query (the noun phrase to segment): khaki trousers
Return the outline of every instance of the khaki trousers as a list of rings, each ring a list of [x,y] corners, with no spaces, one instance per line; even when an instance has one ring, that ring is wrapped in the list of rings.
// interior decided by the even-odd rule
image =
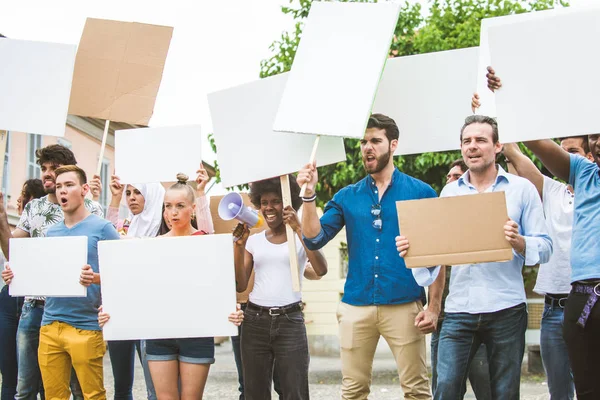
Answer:
[[[414,322],[416,315],[423,310],[422,302],[418,301],[405,304],[372,306],[354,306],[340,302],[337,314],[339,329],[343,380],[342,385],[342,399],[355,400],[368,398],[372,376],[372,366],[375,352],[380,336],[384,337],[393,353],[397,365],[399,378],[405,399],[432,399],[426,363],[426,349],[425,336],[415,327]]]

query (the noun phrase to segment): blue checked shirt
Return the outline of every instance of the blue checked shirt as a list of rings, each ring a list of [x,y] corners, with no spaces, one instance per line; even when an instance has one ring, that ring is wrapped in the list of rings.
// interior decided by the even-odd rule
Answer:
[[[420,299],[425,300],[424,291],[416,282],[411,271],[406,268],[404,261],[398,254],[395,244],[395,237],[399,235],[399,226],[396,208],[396,201],[410,200],[437,197],[436,192],[428,185],[395,169],[391,182],[380,201],[377,187],[370,175],[355,184],[350,185],[339,191],[327,205],[321,218],[321,232],[314,238],[304,238],[305,245],[311,250],[317,250],[326,245],[346,225],[349,256],[348,272],[342,302],[357,306],[398,304],[412,302]],[[372,212],[373,208],[380,209],[381,229],[374,227],[374,222],[377,218]]]

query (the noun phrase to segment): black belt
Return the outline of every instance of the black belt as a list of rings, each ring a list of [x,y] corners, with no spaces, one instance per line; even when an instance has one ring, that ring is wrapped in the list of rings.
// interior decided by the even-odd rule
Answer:
[[[568,294],[546,294],[545,297],[545,304],[546,304],[552,307],[557,306],[564,309],[566,301],[568,297]]]
[[[258,312],[262,313],[263,312],[267,313],[271,316],[276,316],[288,314],[290,313],[302,311],[303,307],[302,308],[301,302],[298,302],[278,307],[266,307],[260,306],[248,301],[246,309],[249,312]]]

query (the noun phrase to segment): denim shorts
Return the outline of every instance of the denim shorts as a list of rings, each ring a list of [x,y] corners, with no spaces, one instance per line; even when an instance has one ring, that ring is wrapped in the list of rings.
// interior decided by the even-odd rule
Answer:
[[[212,364],[215,362],[214,353],[214,337],[206,337],[202,338],[190,338],[168,339],[154,339],[146,341],[147,361],[163,361],[180,360],[178,361],[194,364]]]

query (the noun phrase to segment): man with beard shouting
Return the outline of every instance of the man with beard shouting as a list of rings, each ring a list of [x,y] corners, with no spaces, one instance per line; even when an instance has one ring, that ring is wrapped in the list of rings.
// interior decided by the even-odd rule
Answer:
[[[311,250],[321,249],[346,225],[349,256],[348,273],[343,297],[337,312],[339,326],[343,381],[342,399],[367,399],[370,391],[373,358],[380,336],[384,337],[393,352],[397,365],[400,383],[406,399],[430,399],[431,395],[426,364],[426,352],[425,335],[436,329],[444,280],[443,272],[430,288],[430,303],[427,309],[423,308],[425,297],[424,292],[395,250],[395,237],[400,234],[395,201],[437,197],[436,192],[428,185],[399,171],[393,164],[393,155],[398,145],[399,131],[394,120],[382,114],[372,114],[361,144],[362,161],[368,175],[363,179],[340,190],[327,205],[320,220],[317,216],[315,186],[319,180],[315,164],[307,164],[298,174],[297,181],[299,185],[307,184],[303,207],[302,228],[305,244]]]

